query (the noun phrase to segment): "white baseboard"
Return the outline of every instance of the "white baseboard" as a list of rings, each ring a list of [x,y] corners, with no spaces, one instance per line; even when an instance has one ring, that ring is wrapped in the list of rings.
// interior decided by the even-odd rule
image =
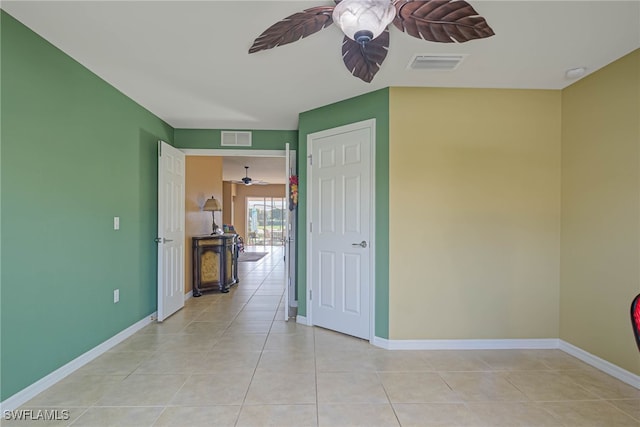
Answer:
[[[370,344],[386,349],[393,350],[468,350],[491,349],[557,349],[559,344],[559,339],[475,339],[441,340],[390,340],[378,337],[374,337]]]
[[[307,320],[306,316],[297,315],[296,318],[296,322],[305,325],[310,326]]]
[[[184,296],[184,300],[185,302],[189,299],[193,297],[193,291],[191,291],[187,293]]]
[[[92,349],[81,355],[34,383],[8,398],[0,403],[0,414],[16,409],[40,393],[112,348],[152,322],[156,317],[156,313],[154,312],[105,341]]]
[[[604,372],[640,390],[640,376],[632,373],[622,368],[596,356],[563,340],[559,340],[559,349]]]
[[[464,350],[497,349],[559,349],[608,374],[640,390],[640,376],[624,369],[560,339],[523,339],[467,340],[391,340],[378,337],[374,337],[370,344],[378,347],[390,350]]]

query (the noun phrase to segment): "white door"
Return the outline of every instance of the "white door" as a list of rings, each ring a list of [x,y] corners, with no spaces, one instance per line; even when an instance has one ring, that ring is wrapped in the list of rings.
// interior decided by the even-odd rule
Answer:
[[[372,149],[375,132],[375,120],[358,123],[308,135],[308,151],[311,155],[308,165],[309,241],[307,267],[311,285],[310,301],[312,324],[366,339],[371,337],[372,265],[373,250],[371,241],[373,221],[372,172]]]
[[[158,297],[157,319],[161,322],[184,306],[184,252],[185,232],[184,227],[185,219],[185,154],[163,141],[159,141],[158,146],[158,269],[157,293]]]
[[[290,243],[289,239],[290,235],[290,217],[288,207],[289,209],[290,182],[289,177],[291,176],[290,171],[290,157],[289,159],[290,148],[289,143],[285,143],[285,178],[286,182],[285,189],[285,203],[286,215],[284,215],[285,222],[284,227],[284,236],[283,234],[284,241],[285,279],[284,302],[284,320],[288,322],[289,318],[290,296],[289,291],[290,281],[289,272],[290,264],[289,249]]]
[[[290,177],[296,175],[296,152],[290,150],[289,143],[286,143],[285,163],[286,183],[286,193],[285,207],[286,211],[285,220],[285,234],[284,238],[285,246],[285,290],[284,295],[285,311],[284,316],[286,321],[289,320],[291,308],[295,302],[295,226],[296,222],[295,211],[295,207],[291,210],[291,199],[290,201],[291,188]]]

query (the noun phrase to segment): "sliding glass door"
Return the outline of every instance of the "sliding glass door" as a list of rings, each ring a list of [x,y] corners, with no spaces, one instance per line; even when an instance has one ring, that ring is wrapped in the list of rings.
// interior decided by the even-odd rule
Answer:
[[[247,197],[247,225],[248,245],[269,246],[282,246],[284,243],[284,220],[286,212],[285,198],[269,197]]]

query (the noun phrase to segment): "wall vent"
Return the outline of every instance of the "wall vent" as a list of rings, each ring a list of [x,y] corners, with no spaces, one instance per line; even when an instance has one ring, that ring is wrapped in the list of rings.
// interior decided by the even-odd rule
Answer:
[[[246,147],[252,147],[252,133],[247,131],[240,132],[236,131],[221,131],[221,146]]]
[[[422,70],[449,71],[455,70],[467,55],[459,54],[451,55],[429,54],[416,54],[411,60],[407,68],[409,69]]]

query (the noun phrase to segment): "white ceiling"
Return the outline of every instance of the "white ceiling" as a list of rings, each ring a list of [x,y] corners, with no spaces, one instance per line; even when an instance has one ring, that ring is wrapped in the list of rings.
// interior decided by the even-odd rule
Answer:
[[[245,166],[249,166],[248,176],[254,180],[266,182],[270,184],[285,184],[286,179],[285,166],[285,157],[240,157],[226,156],[222,158],[223,160],[223,181],[238,181],[245,177]]]
[[[341,34],[335,24],[299,42],[249,55],[247,51],[256,37],[270,25],[291,14],[312,6],[334,4],[326,1],[34,1],[2,1],[3,9],[124,93],[176,128],[253,129],[297,129],[298,113],[388,86],[406,86],[559,89],[573,83],[564,76],[567,69],[582,66],[590,73],[640,47],[640,0],[622,1],[503,1],[469,0],[497,34],[493,37],[461,44],[439,44],[412,38],[391,26],[389,55],[370,85],[352,76],[343,65],[341,57]],[[406,70],[406,66],[414,54],[460,53],[469,55],[456,71],[446,72]]]

